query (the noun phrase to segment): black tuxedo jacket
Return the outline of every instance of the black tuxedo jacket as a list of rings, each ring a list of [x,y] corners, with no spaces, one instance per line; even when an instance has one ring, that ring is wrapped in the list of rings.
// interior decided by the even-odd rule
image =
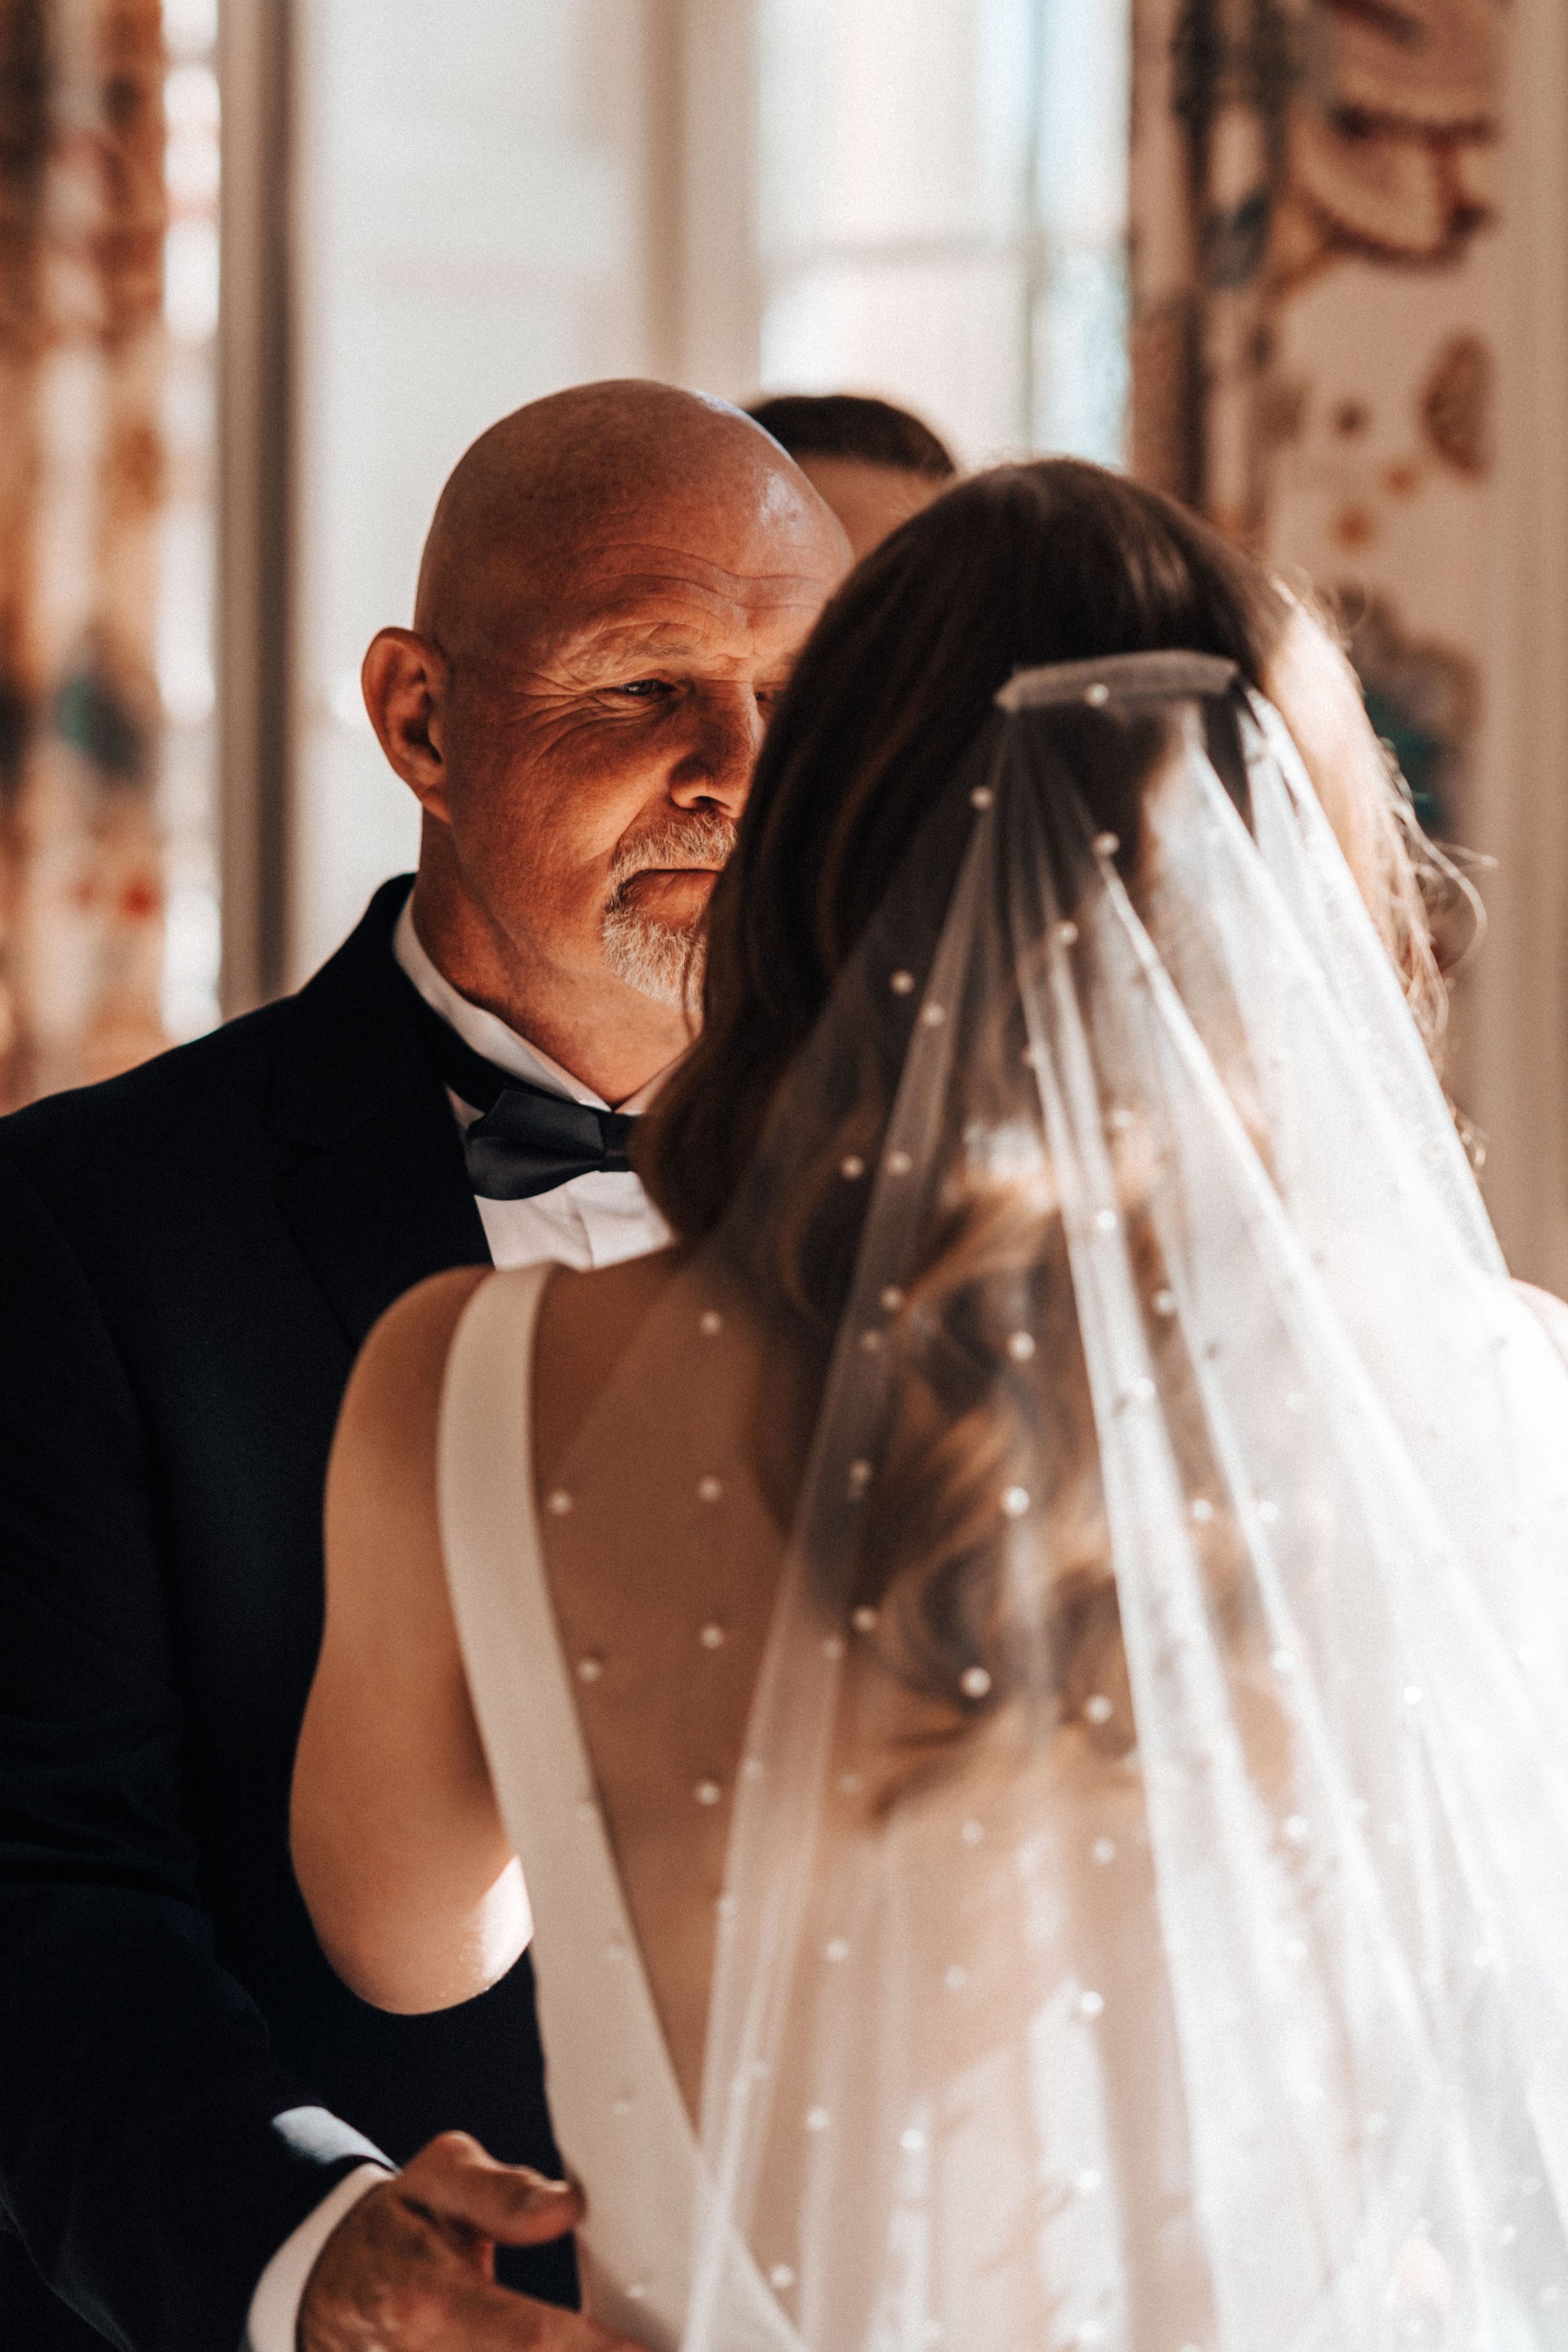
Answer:
[[[444,2127],[470,2129],[499,2157],[555,2169],[528,1959],[480,2000],[438,2015],[401,2018],[360,2004],[321,1956],[289,1865],[287,1820],[292,1755],[321,1635],[322,1477],[340,1400],[355,1351],[383,1308],[424,1276],[489,1256],[454,1122],[390,940],[407,878],[384,887],[351,940],[300,992],[107,1084],[44,1100],[0,1122],[0,2347],[21,2352],[97,2341],[39,2282],[110,2339],[140,2352],[237,2352],[261,2268],[358,2155],[347,2125],[399,2161]],[[563,2303],[575,2299],[571,2252],[564,2245],[503,2260],[503,2276]]]

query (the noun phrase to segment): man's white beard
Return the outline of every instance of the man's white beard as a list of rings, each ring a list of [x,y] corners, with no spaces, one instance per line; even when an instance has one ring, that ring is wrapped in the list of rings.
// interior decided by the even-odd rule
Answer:
[[[611,895],[604,913],[601,934],[606,965],[625,983],[648,999],[690,1011],[700,1003],[706,960],[705,915],[679,927],[653,920],[628,895],[628,885],[644,871],[722,866],[733,852],[737,830],[731,821],[715,814],[695,814],[673,819],[622,845],[611,869]]]
[[[615,975],[634,990],[653,1001],[688,1009],[700,1000],[706,958],[701,919],[678,929],[653,921],[624,898],[606,908],[602,930],[605,963]]]

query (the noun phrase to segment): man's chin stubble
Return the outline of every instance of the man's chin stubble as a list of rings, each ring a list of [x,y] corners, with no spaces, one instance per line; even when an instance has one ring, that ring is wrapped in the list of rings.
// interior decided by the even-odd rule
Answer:
[[[700,925],[677,929],[652,922],[623,898],[605,910],[602,930],[605,959],[609,970],[628,987],[649,1000],[681,1011],[694,1011],[700,1002],[707,951]]]

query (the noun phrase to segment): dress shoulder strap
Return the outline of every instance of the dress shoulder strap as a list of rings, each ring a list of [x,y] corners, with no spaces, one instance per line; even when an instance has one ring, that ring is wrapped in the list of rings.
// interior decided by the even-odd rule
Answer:
[[[695,2221],[702,2200],[700,2155],[671,2067],[599,1803],[544,1567],[532,1468],[533,1354],[540,1302],[552,1269],[548,1264],[492,1276],[479,1286],[459,1319],[447,1357],[438,1435],[438,1514],[451,1601],[478,1725],[502,1816],[521,1862],[536,1924],[533,1951],[540,2023],[550,2066],[550,2103],[561,2149],[590,2188],[590,2213],[578,2239],[586,2310],[613,2332],[674,2352],[689,2300]],[[732,2352],[801,2352],[797,2339],[744,2246],[736,2241]]]
[[[438,1505],[442,1537],[448,1549],[448,1574],[454,1554],[460,1554],[467,1567],[479,1556],[498,1553],[514,1576],[518,1527],[532,1518],[531,1368],[540,1303],[554,1266],[549,1262],[489,1276],[477,1286],[459,1318],[449,1347],[444,1376],[438,1434]]]
[[[532,1365],[539,1307],[552,1268],[545,1265],[494,1276],[479,1286],[458,1322],[447,1358],[438,1444],[438,1511],[448,1587],[477,1722],[500,1811],[523,1872],[532,1916],[535,1987],[556,2138],[569,2164],[592,2188],[592,2213],[578,2240],[586,2308],[604,2325],[673,2352],[684,2304],[696,2189],[696,2148],[668,2065],[599,1806],[545,1571],[532,1474]]]
[[[478,1286],[458,1321],[448,1353],[440,1412],[437,1481],[438,1517],[449,1592],[478,1724],[501,1810],[520,1854],[537,1910],[563,1813],[593,1794],[541,1557],[532,1468],[532,1363],[540,1304],[553,1268],[549,1263],[491,1276]]]

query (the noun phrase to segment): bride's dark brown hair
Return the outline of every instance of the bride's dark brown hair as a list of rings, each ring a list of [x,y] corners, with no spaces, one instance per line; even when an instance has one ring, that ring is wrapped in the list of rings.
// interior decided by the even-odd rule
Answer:
[[[1104,469],[1073,460],[996,468],[947,492],[861,563],[821,616],[769,731],[734,857],[713,892],[701,1038],[639,1129],[635,1157],[648,1190],[682,1243],[698,1244],[723,1223],[793,1068],[870,925],[917,836],[934,848],[921,920],[935,939],[952,880],[940,843],[943,808],[956,807],[966,837],[973,753],[994,721],[994,693],[1019,668],[1167,649],[1221,656],[1280,704],[1416,1013],[1432,1032],[1443,994],[1395,785],[1361,709],[1349,669],[1316,620],[1253,562],[1171,500]],[[940,1210],[900,1283],[883,1455],[831,1605],[877,1608],[882,1644],[906,1681],[965,1717],[1040,1674],[1068,1715],[1110,1692],[1118,1703],[1100,1738],[1124,1747],[1131,1738],[1090,1405],[1062,1220],[1025,1183],[975,1174],[956,1135]],[[737,1272],[801,1373],[791,1484],[853,1277],[868,1188],[841,1181],[842,1169],[875,1164],[903,1055],[881,1003],[846,1006],[835,1032],[847,1068],[827,1074],[802,1129],[810,1156],[775,1135],[763,1191],[750,1195]],[[1040,1500],[1052,1522],[1045,1587],[1025,1601],[1033,1626],[1021,1629],[997,1498],[1011,1483]],[[1205,1426],[1178,1336],[1168,1327],[1149,1330],[1173,1435],[1194,1478],[1212,1477]],[[963,1080],[971,1116],[1005,1102],[1024,1039],[1021,1004],[1004,1001]],[[1135,899],[1141,809],[1098,800],[1127,786],[1139,763],[1113,759],[1100,782],[1089,740],[1078,773],[1094,822],[1118,833]],[[1126,1236],[1146,1297],[1163,1278],[1133,1150],[1121,1170]],[[1224,1515],[1206,1542],[1216,1600],[1230,1582]],[[1021,1322],[1038,1339],[1037,1356],[1021,1370],[1007,1348]]]
[[[1343,663],[1315,621],[1258,565],[1173,499],[1100,467],[1066,458],[998,467],[961,483],[905,524],[858,567],[823,613],[769,730],[733,857],[712,894],[700,1039],[639,1129],[637,1162],[648,1192],[682,1241],[698,1240],[721,1221],[760,1139],[770,1106],[911,840],[943,793],[952,792],[999,688],[1019,668],[1171,648],[1223,656],[1279,703],[1428,1042],[1436,1038],[1446,1002],[1424,904],[1418,847]]]

